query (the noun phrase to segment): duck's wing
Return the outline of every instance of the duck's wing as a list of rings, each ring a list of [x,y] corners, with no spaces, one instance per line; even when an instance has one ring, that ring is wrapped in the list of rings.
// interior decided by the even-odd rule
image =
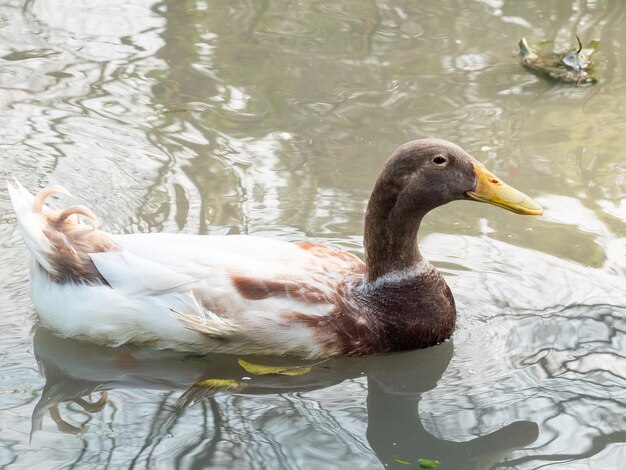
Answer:
[[[337,287],[347,275],[362,271],[364,263],[354,255],[322,245],[307,243],[290,243],[274,239],[252,236],[201,236],[177,234],[138,234],[111,237],[118,250],[90,254],[99,272],[112,287],[129,296],[157,296],[178,292],[191,292],[201,304],[216,314],[227,318],[238,319],[251,312],[265,312],[273,314],[287,311],[310,315],[323,315],[328,313],[336,301]]]
[[[199,284],[212,283],[217,286],[227,281],[245,290],[246,285],[252,291],[253,284],[274,281],[298,281],[303,282],[308,278],[312,284],[322,282],[321,273],[326,273],[328,282],[334,282],[333,277],[341,275],[348,267],[361,265],[361,261],[355,256],[320,245],[300,244],[284,242],[279,240],[253,236],[202,236],[179,234],[137,234],[133,235],[110,236],[115,245],[115,250],[93,253],[90,256],[98,270],[111,286],[130,295],[153,295],[190,289]],[[251,291],[247,296],[254,296]]]
[[[111,286],[129,296],[151,297],[167,303],[169,309],[187,329],[211,337],[244,342],[249,350],[255,343],[259,349],[284,352],[298,350],[305,354],[320,355],[312,326],[333,312],[340,301],[338,289],[346,277],[363,271],[363,262],[354,255],[322,245],[307,243],[290,243],[268,238],[249,236],[201,236],[165,234],[137,234],[111,237],[120,250],[91,255],[98,270]]]

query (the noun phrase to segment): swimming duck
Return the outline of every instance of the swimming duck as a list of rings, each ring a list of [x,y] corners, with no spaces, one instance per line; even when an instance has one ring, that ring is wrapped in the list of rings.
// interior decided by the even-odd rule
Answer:
[[[520,214],[539,215],[543,209],[529,197],[501,181],[460,147],[447,141],[429,138],[408,142],[397,149],[385,163],[374,186],[365,214],[364,261],[350,253],[317,243],[284,241],[248,235],[210,236],[179,234],[146,234],[112,235],[98,229],[97,217],[85,206],[75,205],[57,211],[44,203],[51,194],[69,194],[62,186],[45,187],[34,197],[15,180],[8,185],[20,232],[32,256],[30,266],[31,297],[43,325],[59,335],[112,346],[133,343],[198,353],[215,352],[246,354],[298,355],[306,358],[385,353],[433,346],[449,338],[455,328],[456,312],[454,299],[442,275],[420,254],[416,236],[423,217],[432,209],[455,200],[472,200],[496,205]]]

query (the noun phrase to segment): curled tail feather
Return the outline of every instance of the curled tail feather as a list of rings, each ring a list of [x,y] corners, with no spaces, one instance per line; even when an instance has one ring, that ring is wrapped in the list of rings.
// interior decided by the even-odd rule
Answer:
[[[92,224],[93,230],[97,230],[98,224],[97,218],[91,210],[85,206],[81,205],[76,205],[68,207],[61,211],[52,211],[44,205],[47,198],[54,194],[60,194],[72,197],[72,195],[67,189],[62,186],[55,185],[46,187],[40,190],[35,197],[33,203],[33,212],[37,214],[45,215],[48,219],[51,225],[57,226],[63,223],[72,215],[82,215],[88,219]],[[80,216],[75,219],[78,224],[82,223]]]
[[[42,189],[38,192],[34,199],[32,207],[33,212],[41,214],[44,210],[44,203],[46,199],[50,196],[54,194],[62,194],[67,196],[72,197],[72,195],[67,189],[62,186],[52,185],[54,186],[49,186]],[[24,189],[16,180],[15,182],[19,188]]]
[[[54,194],[72,195],[62,186],[51,186],[41,189],[34,198],[17,180],[8,183],[9,192],[22,236],[29,250],[39,265],[50,274],[56,282],[66,282],[107,283],[93,263],[89,254],[119,249],[107,234],[99,230],[97,218],[89,208],[81,205],[74,205],[60,210],[52,209],[45,204],[48,197]],[[84,222],[81,216],[88,220],[90,224]]]
[[[98,221],[96,216],[90,209],[85,206],[81,205],[75,205],[67,208],[61,211],[56,218],[55,224],[61,224],[67,220],[71,215],[84,216],[91,222],[92,226],[92,231],[96,231],[98,227]],[[80,217],[76,218],[78,224],[82,223]]]

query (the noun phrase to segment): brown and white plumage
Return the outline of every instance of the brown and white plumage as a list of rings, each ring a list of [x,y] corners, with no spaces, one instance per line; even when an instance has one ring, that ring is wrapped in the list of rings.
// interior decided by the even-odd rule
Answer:
[[[431,346],[448,338],[453,332],[456,315],[453,296],[440,273],[420,255],[415,237],[422,217],[433,208],[456,199],[473,199],[498,205],[519,213],[538,214],[542,209],[523,194],[505,185],[455,144],[435,139],[422,139],[401,146],[386,163],[372,193],[365,220],[365,262],[349,253],[309,242],[293,243],[253,236],[200,236],[176,234],[110,235],[98,229],[95,214],[84,206],[72,206],[63,210],[52,210],[43,203],[51,193],[67,193],[62,187],[47,187],[34,197],[16,181],[8,184],[21,233],[31,253],[31,294],[43,324],[58,334],[105,344],[141,343],[186,351],[279,354],[293,354],[308,357],[381,353]]]

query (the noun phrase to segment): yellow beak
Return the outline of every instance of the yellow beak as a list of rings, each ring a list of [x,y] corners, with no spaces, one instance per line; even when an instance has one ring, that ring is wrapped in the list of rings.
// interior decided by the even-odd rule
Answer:
[[[466,198],[477,201],[487,203],[498,206],[519,214],[528,215],[541,215],[543,212],[543,208],[529,197],[523,193],[503,182],[478,162],[474,162],[473,165],[477,181],[474,190],[466,192]]]

